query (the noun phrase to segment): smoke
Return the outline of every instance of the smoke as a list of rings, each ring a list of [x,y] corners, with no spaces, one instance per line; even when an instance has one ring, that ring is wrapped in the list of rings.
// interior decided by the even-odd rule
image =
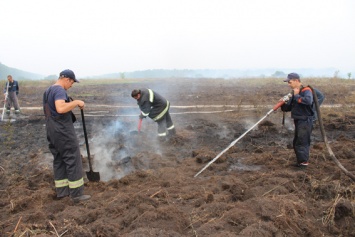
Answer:
[[[255,120],[249,119],[248,120],[244,120],[243,123],[244,123],[244,127],[245,131],[246,131],[256,124],[258,121],[259,120]],[[258,126],[257,126],[252,130],[257,130],[258,128]]]
[[[285,119],[285,122],[284,127],[289,131],[294,131],[295,127],[294,129],[294,121],[291,119]]]
[[[145,154],[151,154],[151,151],[158,155],[162,155],[160,144],[157,138],[157,124],[148,118],[143,120],[141,131],[138,135],[137,126],[139,121],[138,116],[137,109],[125,108],[118,111],[119,116],[111,114],[108,114],[106,119],[101,118],[91,126],[89,134],[92,136],[89,139],[89,144],[91,156],[93,161],[92,164],[94,172],[100,172],[100,176],[103,181],[107,181],[113,179],[119,179],[127,175],[137,169],[144,169],[150,167],[150,156]],[[85,145],[83,141],[81,145]],[[83,154],[87,154],[85,150]]]
[[[221,125],[220,127],[219,125],[218,135],[220,138],[221,139],[230,139],[231,136],[232,138],[232,133],[230,129],[225,125]]]
[[[134,170],[132,166],[124,164],[129,157],[129,153],[126,148],[125,144],[126,142],[123,135],[126,133],[127,125],[120,121],[115,120],[106,125],[103,124],[99,125],[95,124],[94,134],[92,138],[89,143],[90,151],[93,155],[93,168],[95,172],[100,172],[100,176],[103,181],[107,181],[113,179],[120,179]]]

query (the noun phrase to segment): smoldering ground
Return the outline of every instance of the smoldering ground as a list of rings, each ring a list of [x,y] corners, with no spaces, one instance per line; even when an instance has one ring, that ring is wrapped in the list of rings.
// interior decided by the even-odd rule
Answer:
[[[311,150],[310,165],[306,170],[295,170],[289,165],[295,162],[294,151],[286,146],[292,141],[293,132],[281,125],[282,112],[273,113],[202,173],[194,179],[195,174],[222,150],[243,133],[267,112],[272,101],[277,102],[288,88],[276,80],[210,80],[166,80],[136,81],[133,87],[131,81],[107,85],[100,83],[87,85],[83,81],[76,91],[77,97],[85,95],[87,117],[86,122],[94,164],[94,171],[98,171],[101,152],[105,155],[104,171],[109,181],[85,182],[85,192],[93,196],[87,203],[73,204],[68,199],[54,200],[54,182],[50,158],[43,119],[30,114],[26,120],[8,124],[0,124],[0,236],[7,236],[154,236],[352,236],[354,232],[354,183],[329,159],[318,129],[314,130]],[[170,100],[172,106],[199,105],[237,105],[230,112],[206,113],[182,113],[187,112],[203,112],[201,108],[183,109],[171,106],[172,118],[177,129],[177,137],[157,147],[155,143],[157,124],[147,118],[143,122],[141,136],[131,135],[127,131],[137,130],[139,107],[132,107],[132,117],[118,115],[125,114],[121,106],[136,106],[135,101],[128,97],[132,88],[151,87],[164,83],[159,92]],[[351,172],[355,172],[354,153],[355,121],[353,106],[346,109],[324,107],[323,118],[330,143],[341,163]],[[133,170],[124,171],[106,163],[113,162],[115,157],[126,156],[122,144],[131,158]],[[320,81],[330,100],[340,104],[344,98],[343,93],[336,94],[328,79]],[[78,117],[76,130],[84,159],[86,154],[82,128]],[[29,106],[41,106],[35,103],[41,99],[39,94],[38,98],[28,98],[24,103]],[[355,88],[349,81],[337,80],[337,85],[344,84],[354,92]],[[257,102],[261,105],[249,110],[237,109]],[[349,105],[352,98],[349,94],[344,104]],[[217,108],[203,108],[208,112]],[[121,98],[126,104],[120,104]]]

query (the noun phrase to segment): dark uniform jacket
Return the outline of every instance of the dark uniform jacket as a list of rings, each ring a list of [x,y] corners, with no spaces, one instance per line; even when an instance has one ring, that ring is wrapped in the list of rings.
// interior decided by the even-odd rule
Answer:
[[[162,118],[166,113],[169,109],[170,104],[169,101],[157,93],[150,89],[149,89],[143,88],[145,89],[140,89],[141,93],[140,99],[136,101],[141,111],[141,114],[145,117],[147,116],[156,121]]]
[[[7,81],[5,85],[4,92],[5,94],[7,89],[7,84],[9,83],[8,87],[8,91],[9,93],[12,92],[16,92],[16,95],[18,95],[19,91],[19,85],[17,81],[13,80],[13,82],[11,82]]]
[[[292,95],[292,98],[285,104],[281,107],[281,110],[287,112],[287,111],[291,111],[291,117],[295,120],[306,120],[310,118],[313,118],[314,114],[313,105],[313,96],[311,88],[307,87],[301,87],[300,90],[299,94],[295,95]]]

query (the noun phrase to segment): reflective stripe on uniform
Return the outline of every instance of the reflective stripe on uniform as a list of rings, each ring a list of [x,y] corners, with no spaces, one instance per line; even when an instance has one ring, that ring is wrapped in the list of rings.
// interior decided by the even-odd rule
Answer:
[[[69,185],[69,183],[68,179],[64,179],[62,180],[55,180],[55,186],[56,188],[60,188],[65,187]]]
[[[154,92],[150,89],[148,89],[149,93],[149,100],[152,104],[153,103],[154,97]]]
[[[153,117],[153,121],[156,121],[162,118],[168,110],[169,108],[169,101],[167,101],[167,106],[166,107],[159,115],[154,118]]]
[[[81,179],[80,179],[76,181],[69,181],[69,188],[77,188],[84,185],[84,181],[82,177]]]
[[[165,136],[168,134],[165,132],[163,133],[158,133],[159,138],[160,137]]]
[[[148,113],[144,113],[142,110],[141,113],[143,116],[148,116],[150,114]]]
[[[174,129],[174,125],[173,125],[168,128],[167,129],[167,130],[171,130]]]
[[[153,103],[154,97],[154,92],[150,89],[148,89],[149,95],[149,102],[152,103]],[[142,110],[141,113],[143,116],[149,116],[149,113],[144,113]]]

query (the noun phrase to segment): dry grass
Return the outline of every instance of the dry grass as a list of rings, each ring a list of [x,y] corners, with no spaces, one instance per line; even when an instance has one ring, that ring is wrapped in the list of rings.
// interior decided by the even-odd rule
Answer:
[[[230,79],[227,84],[225,79],[204,80],[186,79],[173,79],[172,83],[177,80],[192,84],[197,83],[205,83],[206,87],[199,85],[199,91],[195,91],[192,85],[191,90],[191,94],[192,98],[195,103],[213,103],[213,99],[204,97],[206,91],[213,95],[213,91],[210,91],[211,85],[223,93],[214,96],[223,97],[226,105],[232,104],[237,105],[251,104],[256,107],[263,105],[276,103],[279,99],[290,91],[288,85],[283,82],[283,78],[247,78],[243,79]],[[340,104],[344,106],[348,106],[355,103],[355,80],[331,78],[304,78],[301,82],[305,85],[310,85],[321,90],[325,95],[325,99],[324,104]],[[75,87],[87,87],[87,91],[90,91],[98,85],[114,85],[119,84],[126,85],[134,84],[146,86],[164,79],[82,79],[80,83],[71,90],[76,93]],[[55,82],[55,80],[39,80],[35,81],[20,81],[20,97],[33,97],[40,99],[44,90]],[[76,96],[92,96],[91,92],[84,94],[76,94]],[[1,80],[0,84],[5,84],[5,80]],[[176,89],[172,93],[180,94]],[[96,91],[96,96],[100,96],[100,92]],[[250,94],[251,89],[254,93]],[[112,92],[114,97],[115,92]]]
[[[341,199],[341,195],[339,193],[336,198],[333,201],[331,205],[327,210],[325,213],[324,217],[322,219],[322,223],[325,225],[334,225],[334,221],[335,211],[336,206]]]

